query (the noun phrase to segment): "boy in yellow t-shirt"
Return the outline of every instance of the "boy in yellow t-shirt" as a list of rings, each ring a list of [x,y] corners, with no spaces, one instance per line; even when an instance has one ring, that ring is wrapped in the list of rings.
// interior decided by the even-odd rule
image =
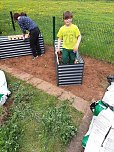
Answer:
[[[72,25],[72,20],[73,16],[71,12],[67,11],[64,13],[63,14],[64,26],[62,26],[59,30],[58,35],[57,33],[58,41],[58,47],[56,51],[59,53],[60,53],[60,48],[61,40],[63,40],[63,43],[62,48],[63,46],[62,55],[62,63],[65,64],[74,64],[75,62],[76,56],[77,58],[77,53],[78,49],[81,39],[81,35],[79,30],[77,26],[73,24]]]

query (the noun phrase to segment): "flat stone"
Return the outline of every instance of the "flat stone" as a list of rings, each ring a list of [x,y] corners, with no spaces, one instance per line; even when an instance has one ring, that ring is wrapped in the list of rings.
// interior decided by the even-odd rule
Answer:
[[[33,76],[27,73],[23,72],[17,73],[17,71],[15,71],[14,74],[16,77],[22,80],[26,81],[33,77]]]
[[[36,88],[40,89],[46,92],[48,92],[46,91],[50,89],[52,85],[49,83],[45,81],[40,82],[42,83],[36,85]]]
[[[70,92],[66,91],[63,91],[63,92],[59,98],[61,100],[68,100],[73,101],[75,97],[75,95]]]
[[[48,94],[53,95],[59,98],[64,91],[64,90],[53,85],[52,85],[50,89],[48,90],[47,91]]]
[[[44,81],[38,78],[33,77],[26,82],[29,83],[36,87],[37,85],[43,82]]]
[[[85,113],[86,113],[87,110],[89,106],[89,103],[81,98],[77,97],[75,97],[73,102],[72,105],[73,107],[77,109],[77,110],[82,112]]]

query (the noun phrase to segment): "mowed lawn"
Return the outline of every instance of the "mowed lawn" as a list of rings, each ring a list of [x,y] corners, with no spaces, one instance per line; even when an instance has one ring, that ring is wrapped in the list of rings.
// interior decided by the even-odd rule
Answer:
[[[68,10],[73,12],[74,18],[74,20],[78,20],[92,22],[97,22],[108,23],[113,24],[114,23],[113,18],[114,20],[114,2],[96,1],[87,1],[89,0],[83,1],[78,1],[74,0],[70,1],[64,0],[65,1],[53,0],[47,0],[49,1],[41,0],[22,0],[20,4],[20,1],[18,0],[13,1],[9,0],[5,0],[7,1],[0,1],[0,22],[3,23],[1,22],[5,23],[10,22],[10,24],[7,30],[3,29],[7,34],[12,34],[14,33],[12,29],[9,12],[12,11],[13,13],[16,12],[26,12],[28,15],[30,17],[36,21],[42,31],[47,28],[46,32],[47,31],[49,35],[51,35],[52,23],[52,17],[55,16],[60,18],[62,22],[62,16],[63,12]],[[49,27],[50,30],[48,30]]]

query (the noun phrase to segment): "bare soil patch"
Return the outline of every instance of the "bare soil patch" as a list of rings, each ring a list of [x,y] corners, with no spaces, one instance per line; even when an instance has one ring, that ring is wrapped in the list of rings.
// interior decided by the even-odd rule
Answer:
[[[110,74],[114,74],[114,65],[88,57],[83,57],[85,63],[84,68],[83,84],[81,85],[75,86],[77,85],[70,86],[66,86],[62,87],[64,90],[72,92],[73,94],[82,98],[90,102],[93,100],[100,100],[104,94],[105,91],[108,85],[107,78],[108,75]],[[8,58],[0,61],[1,66],[3,64],[7,65],[8,67],[12,67],[20,70],[27,73],[34,75],[34,77],[36,77],[44,80],[51,83],[51,84],[56,85],[56,73],[54,56],[54,52],[53,47],[49,46],[46,46],[46,51],[44,55],[34,60],[32,60],[32,56],[25,56],[13,58]]]

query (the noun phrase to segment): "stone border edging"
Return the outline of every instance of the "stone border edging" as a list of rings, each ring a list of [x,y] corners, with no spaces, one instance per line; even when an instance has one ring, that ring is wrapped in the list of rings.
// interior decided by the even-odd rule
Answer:
[[[25,72],[23,72],[17,69],[9,67],[5,65],[0,65],[1,70],[3,70],[11,74],[17,78],[27,82],[28,83],[29,83],[39,89],[46,92],[47,93],[51,95],[53,95],[57,97],[59,98],[57,99],[64,100],[68,100],[72,102],[72,106],[78,110],[79,111],[80,111],[85,114],[87,110],[88,106],[89,108],[89,103],[83,99],[79,97],[76,96],[70,92],[66,91],[63,89],[57,86],[53,85],[50,83],[35,77],[32,75]]]

